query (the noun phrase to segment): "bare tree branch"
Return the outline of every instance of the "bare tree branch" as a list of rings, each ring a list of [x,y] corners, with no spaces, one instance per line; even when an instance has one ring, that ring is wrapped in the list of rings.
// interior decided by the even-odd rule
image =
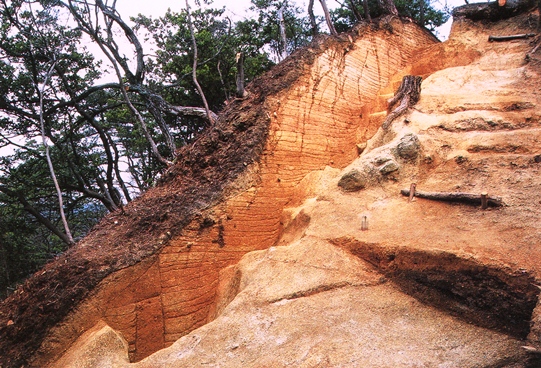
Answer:
[[[368,0],[363,0],[363,5],[365,16],[366,19],[370,22],[371,22],[371,18],[368,5]]]
[[[108,27],[108,32],[112,32],[112,22],[116,23],[124,32],[128,40],[135,48],[135,52],[137,63],[136,71],[134,75],[130,70],[126,60],[118,54],[118,48],[111,48],[111,51],[115,51],[113,54],[118,63],[121,65],[130,83],[140,83],[144,78],[144,72],[145,68],[143,48],[132,28],[127,25],[118,14],[114,6],[109,7],[104,4],[102,0],[96,0],[96,6],[101,10],[103,14],[111,20]]]
[[[328,8],[325,0],[319,0],[321,4],[324,14],[325,19],[328,27],[331,34],[332,35],[336,36],[338,34],[332,22]]]
[[[169,106],[168,111],[174,115],[179,116],[196,116],[200,117],[204,119],[208,119],[208,112],[203,108],[197,107],[175,106]],[[218,117],[214,112],[210,111],[210,114],[214,122]]]
[[[310,20],[311,25],[312,35],[315,36],[319,33],[315,17],[313,10],[314,0],[310,0],[309,3],[308,8],[308,12]]]
[[[50,220],[45,217],[35,208],[31,205],[21,193],[16,193],[8,189],[4,186],[0,186],[0,191],[8,195],[8,196],[17,198],[19,202],[23,205],[23,209],[29,213],[36,218],[36,220],[42,224],[53,233],[59,237],[62,241],[68,245],[70,245],[73,243],[73,239],[68,238],[65,234],[56,227]]]
[[[120,65],[124,71],[128,79],[133,79],[133,81],[138,83],[143,78],[142,71],[138,72],[140,67],[144,68],[144,64],[138,63],[138,71],[135,75],[131,73],[125,60],[115,50],[115,45],[110,43],[105,43],[99,33],[99,26],[91,24],[90,20],[86,21],[79,13],[77,7],[75,7],[72,0],[68,0],[68,4],[64,4],[70,11],[78,23],[82,30],[90,36],[110,61],[115,71],[120,85],[124,86],[123,78],[119,66]],[[169,166],[173,163],[166,159],[161,155],[144,119],[140,113],[135,107],[131,101],[127,93],[126,88],[120,88],[121,93],[125,102],[129,109],[135,117],[141,129],[151,148],[152,154],[164,165]],[[95,11],[97,12],[98,8],[102,11],[104,15],[118,22],[117,19],[122,20],[113,11],[105,6],[101,0],[97,0]],[[138,51],[142,58],[143,52],[139,49],[140,45],[135,34],[131,33],[124,29],[125,23],[123,25],[119,24]],[[89,4],[86,0],[82,1],[88,10]]]
[[[280,7],[277,13],[280,31],[282,46],[282,59],[284,59],[288,56],[287,45],[287,39],[286,34],[285,23],[283,15],[283,7]]]
[[[50,78],[55,70],[56,61],[55,59],[48,70],[40,89],[36,82],[36,88],[39,94],[39,112],[42,142],[51,176],[56,190],[59,204],[59,211],[68,243],[69,246],[74,243],[74,242],[64,211],[63,196],[56,176],[50,154],[45,132],[45,127],[43,115],[43,102],[44,92]]]
[[[195,35],[191,18],[191,12],[188,0],[185,1],[186,6],[188,26],[190,31],[193,47],[193,57],[192,78],[198,92],[203,101],[208,119],[212,125],[214,125],[215,119],[212,117],[210,109],[204,93],[197,79],[198,50]]]

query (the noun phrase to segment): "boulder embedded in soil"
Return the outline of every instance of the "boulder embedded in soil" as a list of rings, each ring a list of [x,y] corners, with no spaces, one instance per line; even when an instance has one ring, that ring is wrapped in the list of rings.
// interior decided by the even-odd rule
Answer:
[[[418,138],[415,134],[409,133],[402,137],[396,148],[396,154],[401,158],[407,160],[413,160],[417,158],[419,154],[420,148],[420,143]]]
[[[353,192],[361,190],[366,187],[368,180],[365,174],[362,173],[355,169],[353,169],[342,176],[338,183],[338,186],[347,192]]]

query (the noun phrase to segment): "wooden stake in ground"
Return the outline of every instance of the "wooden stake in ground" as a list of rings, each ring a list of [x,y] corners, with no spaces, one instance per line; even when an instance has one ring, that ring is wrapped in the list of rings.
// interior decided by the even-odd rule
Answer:
[[[415,197],[416,188],[416,184],[414,183],[413,182],[410,186],[409,200],[410,202],[413,201],[414,195]]]
[[[366,214],[364,217],[363,215],[361,226],[361,230],[364,231],[368,230],[368,220]]]
[[[483,192],[482,194],[481,192],[481,207],[483,210],[488,208],[488,196],[487,192]]]
[[[384,130],[388,129],[394,120],[406,112],[408,108],[414,105],[419,101],[420,97],[422,77],[409,75],[403,78],[402,83],[396,93],[395,96],[388,101],[388,109],[389,113],[382,126]],[[394,106],[398,104],[398,106]]]

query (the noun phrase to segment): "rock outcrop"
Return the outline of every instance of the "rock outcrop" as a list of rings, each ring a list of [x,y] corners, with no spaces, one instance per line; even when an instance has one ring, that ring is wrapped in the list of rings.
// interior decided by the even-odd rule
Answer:
[[[29,343],[21,336],[28,313],[16,308],[39,283],[36,275],[0,308],[0,336],[14,339],[0,342],[3,364],[61,367],[188,367],[202,364],[225,367],[328,367],[345,366],[380,367],[443,366],[454,367],[525,366],[535,360],[520,346],[540,343],[537,307],[541,262],[538,188],[541,129],[538,63],[524,61],[532,47],[527,40],[489,44],[487,35],[530,31],[529,13],[497,23],[479,24],[464,19],[455,22],[450,40],[442,44],[415,24],[394,18],[383,19],[378,26],[361,26],[351,35],[321,41],[291,57],[250,90],[251,96],[232,105],[206,139],[180,153],[182,162],[165,177],[164,183],[127,209],[127,214],[111,216],[69,255],[93,265],[79,275],[94,280],[69,309]],[[503,197],[506,207],[485,209],[419,199],[411,202],[399,192],[415,181],[419,190],[485,192]],[[405,74],[424,76],[420,101],[386,130],[378,129],[386,116],[386,104]],[[58,278],[69,259],[60,258],[42,271]],[[144,216],[136,214],[153,201],[157,213]],[[38,308],[40,318],[51,316],[46,299]],[[180,193],[192,193],[191,202],[181,201]],[[98,246],[112,256],[103,261]],[[358,145],[367,145],[359,156]]]

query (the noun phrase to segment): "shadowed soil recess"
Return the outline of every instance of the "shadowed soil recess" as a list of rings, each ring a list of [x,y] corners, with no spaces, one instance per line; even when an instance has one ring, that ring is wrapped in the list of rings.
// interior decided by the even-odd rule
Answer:
[[[541,270],[541,207],[537,198],[541,184],[540,55],[531,52],[537,40],[490,43],[487,36],[534,32],[538,14],[528,12],[497,22],[455,19],[450,39],[443,44],[411,22],[390,17],[337,37],[323,37],[289,58],[248,87],[249,97],[231,102],[213,127],[193,145],[181,149],[177,162],[154,188],[120,212],[109,215],[79,244],[37,273],[0,305],[0,367],[190,367],[203,365],[225,367],[538,367],[541,344],[541,306],[538,302]],[[419,102],[381,129],[387,115],[387,104],[405,75],[423,76]],[[484,192],[501,199],[504,206],[488,208],[400,195],[414,183],[419,191],[479,195]]]
[[[356,239],[340,238],[332,241],[335,245],[346,248],[359,257],[367,261],[398,285],[403,291],[426,303],[450,312],[456,316],[477,325],[501,331],[521,339],[526,339],[529,333],[532,313],[536,306],[540,290],[535,284],[535,279],[524,270],[518,272],[489,266],[470,259],[461,258],[454,254],[440,251],[403,249],[399,247],[393,248],[385,248],[360,242]]]

